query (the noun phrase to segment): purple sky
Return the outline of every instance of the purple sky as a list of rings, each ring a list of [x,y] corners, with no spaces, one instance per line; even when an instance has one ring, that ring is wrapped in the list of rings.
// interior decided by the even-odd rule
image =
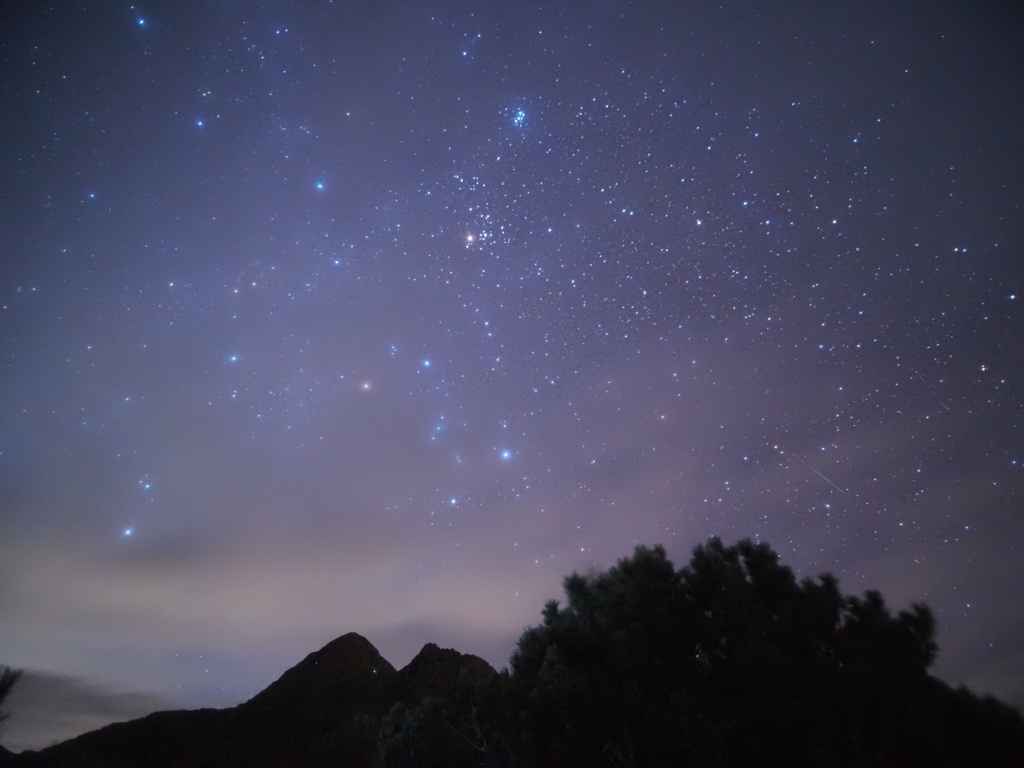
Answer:
[[[1024,213],[1024,63],[1022,14],[995,3],[632,3],[210,2],[133,5],[107,2],[9,5],[0,15],[0,662],[29,670],[2,741],[19,749],[163,706],[224,705],[252,696],[307,653],[349,630],[365,635],[398,667],[429,640],[502,663],[568,572],[607,567],[640,544],[663,543],[678,566],[708,536],[767,540],[802,576],[831,570],[848,593],[876,586],[896,608],[923,599],[939,618],[939,676],[1024,705]]]

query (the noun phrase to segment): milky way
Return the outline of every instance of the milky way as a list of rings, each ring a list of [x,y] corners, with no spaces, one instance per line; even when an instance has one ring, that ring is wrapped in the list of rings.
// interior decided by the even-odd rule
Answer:
[[[767,540],[801,576],[831,570],[848,593],[877,586],[895,607],[926,601],[939,618],[939,675],[1024,705],[1024,445],[1021,424],[1024,373],[1023,18],[994,4],[922,3],[558,3],[266,2],[132,5],[106,2],[2,10],[0,264],[0,663],[185,706],[233,703],[252,695],[311,650],[350,630],[364,634],[398,667],[430,640],[502,663],[568,572],[605,568],[640,544],[663,543],[678,565],[708,536]]]

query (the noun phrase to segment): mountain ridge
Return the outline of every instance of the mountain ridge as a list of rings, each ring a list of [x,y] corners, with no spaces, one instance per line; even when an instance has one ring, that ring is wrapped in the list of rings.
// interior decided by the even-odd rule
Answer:
[[[40,751],[0,759],[0,764],[23,768],[214,768],[366,767],[429,768],[664,765],[685,766],[898,766],[908,768],[1024,766],[1024,716],[1006,703],[946,684],[929,673],[938,652],[935,615],[921,602],[894,613],[877,590],[844,596],[831,573],[799,580],[768,545],[745,539],[730,547],[713,538],[695,548],[689,565],[676,569],[662,546],[642,547],[603,573],[568,576],[563,583],[567,602],[548,601],[540,624],[526,629],[500,674],[482,659],[428,642],[405,668],[396,670],[365,637],[349,632],[308,655],[251,700],[230,709],[157,712],[137,720],[112,725]]]
[[[366,748],[366,722],[383,716],[398,703],[412,704],[417,698],[452,696],[464,668],[473,676],[494,676],[498,674],[484,659],[429,643],[400,671],[388,662],[366,638],[352,631],[337,638],[295,664],[253,698],[227,709],[166,710],[121,723],[114,723],[40,750],[0,754],[0,766],[52,768],[86,766],[102,768],[128,764],[142,768],[170,768],[174,766],[311,766],[333,764],[370,765],[374,759]]]

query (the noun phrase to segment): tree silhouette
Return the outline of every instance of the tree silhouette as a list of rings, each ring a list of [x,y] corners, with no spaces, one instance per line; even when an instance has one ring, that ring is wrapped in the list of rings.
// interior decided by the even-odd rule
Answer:
[[[23,673],[21,670],[15,670],[5,666],[0,665],[0,708]],[[10,714],[0,709],[0,723],[8,718]]]
[[[994,699],[951,687],[928,674],[937,652],[935,618],[924,604],[893,613],[877,591],[846,597],[830,574],[798,580],[767,545],[744,541],[728,547],[713,538],[695,549],[689,564],[677,570],[661,547],[641,547],[607,571],[565,579],[565,605],[552,601],[543,608],[542,623],[523,632],[507,670],[497,672],[481,659],[428,643],[403,670],[394,670],[364,638],[349,633],[310,655],[252,700],[232,709],[156,713],[131,723],[115,724],[35,754],[0,755],[0,764],[52,768],[125,765],[171,768],[178,766],[347,766],[407,768],[523,768],[621,766],[880,766],[1024,766],[1024,720],[1016,710]],[[0,667],[0,701],[18,674]]]
[[[529,765],[690,765],[1003,764],[1023,756],[1024,722],[1016,711],[994,700],[980,700],[965,690],[955,691],[927,674],[936,654],[934,616],[920,603],[893,616],[878,591],[859,597],[844,597],[830,574],[799,581],[768,546],[746,540],[728,548],[715,538],[696,549],[689,565],[677,571],[661,547],[641,548],[609,570],[592,576],[572,575],[565,580],[566,606],[548,602],[541,625],[525,631],[511,660],[511,687],[521,714],[516,726],[518,750]],[[984,722],[985,740],[963,731],[962,722]]]

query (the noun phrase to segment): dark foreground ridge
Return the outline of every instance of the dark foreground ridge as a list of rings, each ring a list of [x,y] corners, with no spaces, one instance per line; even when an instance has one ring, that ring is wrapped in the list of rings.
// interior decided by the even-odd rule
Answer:
[[[0,765],[21,768],[114,768],[386,766],[830,766],[1024,766],[1024,720],[1016,710],[992,698],[952,688],[927,673],[936,653],[934,617],[922,604],[894,616],[876,591],[860,597],[843,596],[831,575],[798,581],[768,546],[744,541],[729,548],[714,539],[696,549],[689,566],[676,570],[661,548],[642,548],[604,573],[565,579],[566,605],[549,602],[540,625],[524,632],[507,670],[498,673],[480,658],[429,644],[399,672],[357,633],[345,634],[307,657],[254,698],[232,709],[159,712],[131,722],[111,725],[37,752],[0,753]]]
[[[158,712],[133,721],[110,725],[37,752],[8,756],[7,766],[77,766],[274,766],[373,765],[377,762],[374,726],[395,706],[411,700],[417,703],[431,697],[441,700],[453,698],[460,679],[466,676],[487,680],[498,676],[494,669],[478,657],[427,644],[406,668],[398,672],[364,637],[350,632],[311,654],[252,699],[233,708]]]

